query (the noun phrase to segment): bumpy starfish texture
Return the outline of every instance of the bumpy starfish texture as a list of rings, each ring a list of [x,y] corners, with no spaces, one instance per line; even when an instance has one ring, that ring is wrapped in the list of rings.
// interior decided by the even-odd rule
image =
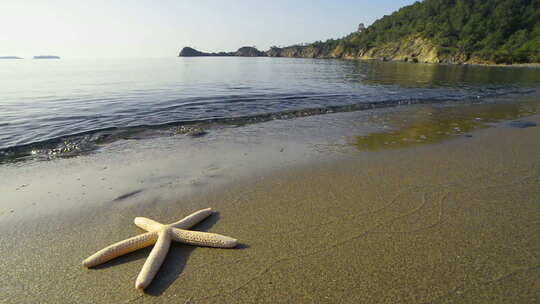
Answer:
[[[218,234],[194,231],[187,230],[213,213],[210,207],[196,212],[175,223],[165,225],[150,219],[142,217],[136,217],[134,220],[135,225],[147,231],[146,233],[115,243],[97,252],[86,259],[82,263],[84,266],[89,268],[106,262],[117,257],[149,246],[154,245],[137,278],[135,285],[137,289],[144,289],[149,285],[158,271],[166,256],[172,240],[187,244],[202,246],[224,248],[230,248],[235,247],[238,243],[236,239]]]

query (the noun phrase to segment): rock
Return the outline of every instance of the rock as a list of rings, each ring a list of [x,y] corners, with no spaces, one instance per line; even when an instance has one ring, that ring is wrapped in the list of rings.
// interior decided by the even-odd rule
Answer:
[[[520,120],[516,120],[518,121],[512,121],[506,124],[508,125],[508,126],[516,128],[523,128],[536,127],[537,125],[536,123],[528,121]]]
[[[184,134],[187,136],[194,138],[202,137],[208,134],[208,133],[204,128],[197,126],[180,126],[175,129],[175,133],[178,134]]]

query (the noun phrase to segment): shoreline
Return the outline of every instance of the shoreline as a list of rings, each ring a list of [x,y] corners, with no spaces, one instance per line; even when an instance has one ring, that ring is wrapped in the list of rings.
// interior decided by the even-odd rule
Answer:
[[[371,61],[392,62],[396,62],[416,64],[442,65],[459,66],[475,66],[498,67],[512,67],[535,68],[540,68],[540,62],[520,63],[503,64],[491,63],[453,62],[424,62],[418,61],[416,62],[412,61],[394,60],[392,59],[382,60],[378,58],[364,57],[314,57],[292,56],[277,56],[259,55],[255,56],[241,55],[235,55],[234,52],[217,52],[212,53],[200,52],[202,55],[178,55],[177,58],[220,57],[218,58],[229,57],[254,58],[280,58],[303,59],[312,59],[335,60],[358,61]],[[269,52],[267,51],[262,51],[262,53]]]
[[[375,58],[336,58],[334,59],[351,60],[363,60],[370,61],[393,62],[397,62],[413,64],[441,65],[458,66],[472,66],[495,67],[503,67],[526,68],[540,68],[540,63],[519,63],[507,64],[485,63],[475,63],[465,62],[453,63],[449,62],[445,63],[429,62],[418,62],[408,61],[406,62],[402,60],[393,60],[383,61],[379,59]],[[327,58],[330,59],[332,58]]]
[[[194,138],[206,136],[209,132],[222,130],[231,127],[243,127],[247,125],[265,123],[273,121],[283,121],[311,116],[315,116],[339,113],[346,113],[398,107],[405,105],[410,106],[432,104],[444,105],[446,104],[460,106],[460,102],[453,100],[427,98],[421,99],[401,99],[367,102],[300,109],[286,110],[279,112],[256,114],[236,117],[195,120],[188,120],[180,122],[171,122],[153,125],[140,125],[121,127],[109,127],[67,134],[47,139],[5,147],[0,147],[0,165],[60,159],[75,157],[91,153],[119,140],[144,139],[144,138],[184,136]],[[536,99],[538,94],[531,91],[520,93],[512,92],[495,96],[483,96],[484,102],[500,102],[515,97],[519,99]],[[471,96],[467,101],[472,102],[476,97]]]
[[[361,302],[443,303],[448,301],[484,303],[535,302],[540,296],[534,285],[540,277],[539,199],[540,174],[539,141],[540,128],[511,128],[496,114],[509,108],[464,106],[458,117],[472,117],[488,111],[484,118],[486,125],[465,130],[467,118],[459,121],[450,109],[421,105],[413,107],[333,114],[286,121],[277,121],[223,130],[218,134],[196,140],[163,138],[138,143],[122,142],[99,154],[9,169],[10,183],[2,187],[14,209],[14,222],[1,213],[4,235],[1,239],[4,275],[1,280],[6,297],[0,302],[19,303],[88,302],[179,303],[326,302],[356,303]],[[196,210],[211,207],[219,212],[196,228],[238,238],[242,246],[238,249],[201,248],[174,244],[154,282],[143,296],[133,288],[134,281],[150,250],[145,249],[110,262],[95,270],[87,270],[80,266],[82,259],[108,244],[142,232],[132,224],[134,216],[146,216],[162,222],[172,222]],[[431,135],[428,121],[441,122],[446,118],[464,130],[434,142],[380,149],[353,145],[356,140],[378,134]],[[540,124],[540,116],[526,103],[509,120],[519,118]],[[36,199],[43,207],[26,206],[24,197]],[[67,211],[68,198],[72,198],[73,211]],[[35,216],[49,208],[49,216]]]

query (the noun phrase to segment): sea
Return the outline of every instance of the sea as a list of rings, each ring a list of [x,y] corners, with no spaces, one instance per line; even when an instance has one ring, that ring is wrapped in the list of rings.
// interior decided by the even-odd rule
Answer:
[[[0,164],[32,160],[48,160],[61,157],[72,157],[82,153],[89,153],[117,140],[136,139],[184,134],[195,137],[205,135],[208,130],[217,125],[242,125],[323,114],[428,103],[474,102],[479,103],[501,96],[540,96],[540,68],[458,65],[443,65],[372,61],[353,61],[325,59],[214,57],[187,58],[119,59],[4,60],[0,62]]]

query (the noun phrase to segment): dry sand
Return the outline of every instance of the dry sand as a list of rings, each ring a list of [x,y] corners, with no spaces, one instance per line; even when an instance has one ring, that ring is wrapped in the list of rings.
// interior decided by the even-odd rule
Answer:
[[[273,162],[281,165],[259,170],[218,183],[200,185],[171,199],[171,189],[144,191],[113,200],[120,193],[136,190],[125,185],[118,193],[106,194],[108,189],[88,191],[89,201],[79,202],[73,210],[53,215],[15,217],[31,207],[16,208],[18,202],[10,202],[13,213],[2,209],[0,302],[5,303],[540,303],[540,127],[521,129],[508,127],[503,123],[487,128],[472,127],[464,130],[471,138],[463,136],[460,132],[420,144],[400,145],[348,135],[342,140],[358,146],[326,145],[323,153],[306,155],[304,151]],[[133,217],[142,215],[164,222],[172,222],[204,206],[220,211],[196,229],[237,237],[242,244],[238,249],[200,248],[174,244],[161,270],[145,295],[134,289],[135,279],[150,250],[143,250],[115,260],[93,270],[84,269],[79,263],[87,256],[109,244],[142,232],[132,224]],[[423,118],[400,123],[401,132],[393,131],[390,139],[424,135],[418,130],[432,130],[425,123],[425,112],[436,113],[429,105],[409,109]],[[64,169],[55,176],[43,177],[43,183],[59,191],[76,192],[67,180],[74,177],[66,160],[53,165]],[[55,201],[32,189],[36,181],[16,191],[28,191],[34,200]],[[255,153],[249,164],[281,155],[282,150],[273,154]],[[374,115],[382,119],[416,116],[386,113]],[[122,179],[122,174],[113,172],[105,175],[112,185],[111,178]],[[344,114],[351,122],[363,114]],[[15,190],[4,190],[10,198],[17,199]],[[23,178],[13,177],[13,185],[24,182]],[[526,118],[540,124],[540,115]],[[383,139],[389,133],[379,132]],[[282,141],[285,150],[291,147]],[[369,142],[380,143],[370,147]],[[344,133],[352,131],[342,127]]]

